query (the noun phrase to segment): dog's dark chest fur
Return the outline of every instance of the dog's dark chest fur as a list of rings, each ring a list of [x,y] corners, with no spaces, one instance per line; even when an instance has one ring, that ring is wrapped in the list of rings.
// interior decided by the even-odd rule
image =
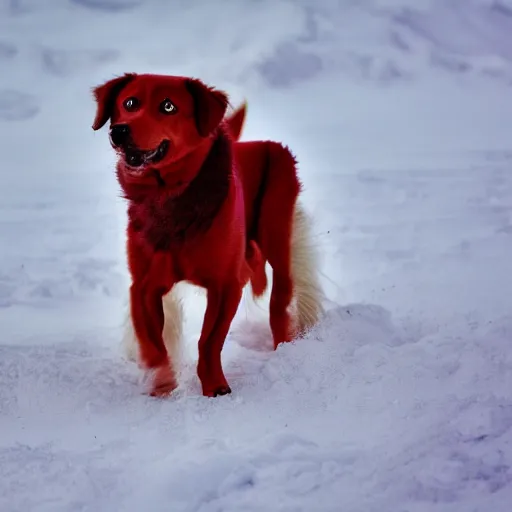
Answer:
[[[230,141],[224,134],[219,134],[199,172],[182,194],[177,197],[169,197],[164,187],[157,187],[146,195],[130,200],[128,210],[129,223],[132,231],[140,234],[149,245],[155,250],[168,250],[199,234],[208,230],[226,198],[229,191],[230,181],[232,177],[232,158]]]

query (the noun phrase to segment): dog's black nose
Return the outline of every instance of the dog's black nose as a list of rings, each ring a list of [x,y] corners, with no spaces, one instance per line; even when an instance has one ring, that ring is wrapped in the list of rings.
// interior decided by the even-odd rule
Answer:
[[[127,142],[130,132],[129,126],[126,124],[118,124],[111,127],[110,135],[112,142],[115,146],[120,146]]]

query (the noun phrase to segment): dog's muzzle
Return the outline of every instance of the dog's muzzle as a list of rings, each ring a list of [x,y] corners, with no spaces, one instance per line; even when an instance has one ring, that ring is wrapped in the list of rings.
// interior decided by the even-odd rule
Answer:
[[[113,145],[117,147],[124,146],[129,141],[130,135],[130,130],[128,125],[124,124],[113,125],[110,131],[110,138]]]
[[[118,124],[112,126],[110,132],[110,139],[113,146],[123,150],[126,163],[131,167],[137,168],[146,165],[155,164],[161,161],[166,155],[170,146],[169,140],[164,140],[159,144],[157,148],[150,150],[143,150],[138,148],[132,141],[130,127],[126,124]]]

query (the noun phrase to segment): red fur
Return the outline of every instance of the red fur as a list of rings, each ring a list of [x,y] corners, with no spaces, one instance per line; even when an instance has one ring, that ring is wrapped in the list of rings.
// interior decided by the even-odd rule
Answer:
[[[250,279],[254,295],[261,295],[266,289],[265,261],[273,268],[273,283],[270,302],[270,322],[275,346],[292,338],[288,309],[292,295],[293,285],[290,266],[291,225],[294,207],[300,188],[295,159],[288,149],[276,142],[266,141],[237,142],[245,114],[245,105],[226,120],[227,95],[193,79],[152,75],[126,75],[94,89],[99,108],[93,128],[98,129],[110,118],[112,124],[129,124],[134,145],[145,150],[156,148],[163,139],[170,140],[170,151],[159,163],[135,170],[127,166],[122,150],[117,166],[117,176],[128,205],[127,250],[132,283],[130,291],[131,311],[143,364],[153,372],[151,395],[165,396],[175,388],[176,382],[162,336],[164,320],[162,297],[179,281],[185,280],[207,289],[207,306],[199,342],[199,357],[197,370],[205,397],[231,392],[221,365],[221,353],[228,330],[239,304],[243,288]],[[167,97],[177,106],[177,113],[171,116],[160,113],[157,105]],[[130,112],[125,111],[122,104],[129,96],[140,99],[140,108]]]
[[[238,141],[239,140],[244,123],[246,114],[247,106],[246,102],[230,115],[226,120],[231,135],[234,141]]]
[[[111,117],[115,102],[119,93],[126,84],[132,80],[135,76],[133,73],[127,73],[122,76],[111,80],[101,86],[96,87],[93,91],[97,104],[97,112],[92,126],[94,130],[97,130],[103,126],[108,120]]]

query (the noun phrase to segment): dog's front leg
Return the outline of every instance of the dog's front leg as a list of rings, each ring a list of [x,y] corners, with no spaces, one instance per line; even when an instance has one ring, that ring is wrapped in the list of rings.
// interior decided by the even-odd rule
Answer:
[[[162,302],[162,298],[172,287],[173,283],[163,281],[161,276],[169,276],[166,255],[157,255],[153,257],[149,271],[142,277],[134,275],[130,291],[131,311],[134,329],[140,346],[140,355],[142,363],[148,371],[150,381],[150,396],[165,396],[171,393],[177,386],[176,380],[163,338],[164,314]]]
[[[201,335],[199,341],[199,356],[197,372],[200,379],[204,396],[213,397],[228,394],[231,390],[224,375],[221,362],[221,353],[228,331],[241,299],[243,286],[236,280],[222,286],[212,286],[207,288],[207,305]]]

